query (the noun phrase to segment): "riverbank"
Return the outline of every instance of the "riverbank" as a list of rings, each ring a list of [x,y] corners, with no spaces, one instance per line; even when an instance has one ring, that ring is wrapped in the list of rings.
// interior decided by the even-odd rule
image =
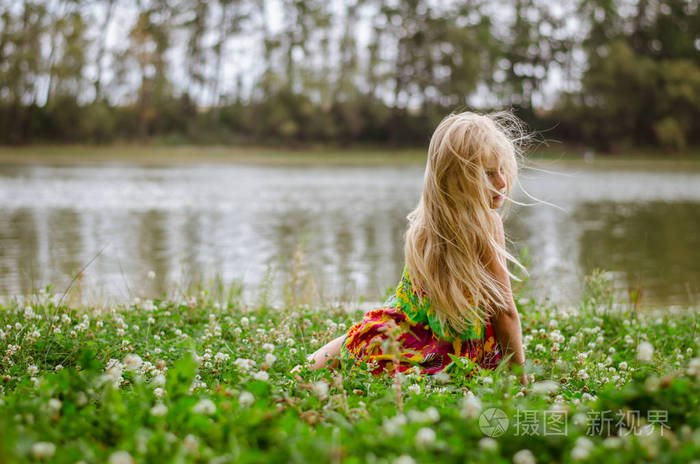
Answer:
[[[63,165],[121,163],[144,165],[197,164],[214,164],[219,163],[289,166],[319,165],[340,166],[356,166],[421,165],[425,164],[426,148],[389,149],[385,148],[355,148],[345,149],[322,147],[312,147],[304,150],[260,147],[190,146],[154,146],[134,145],[94,146],[69,145],[65,146],[34,146],[18,147],[0,146],[0,164]],[[649,150],[616,154],[599,154],[589,153],[586,158],[575,149],[548,147],[534,150],[527,159],[538,166],[547,167],[568,166],[661,168],[666,169],[700,169],[700,150],[693,150],[683,154],[665,154]]]
[[[277,312],[265,306],[242,306],[236,292],[216,288],[165,301],[134,301],[131,305],[108,307],[69,307],[41,293],[30,302],[0,305],[0,379],[0,459],[9,462],[173,462],[380,462],[397,463],[438,462],[633,462],[650,461],[687,462],[700,457],[700,332],[700,313],[666,311],[642,313],[614,301],[605,281],[588,279],[586,293],[577,307],[542,306],[525,297],[518,297],[530,383],[525,389],[507,369],[472,371],[474,366],[459,360],[448,374],[429,376],[374,377],[361,366],[344,365],[340,371],[290,371],[324,343],[344,333],[363,313],[339,308],[288,306]]]

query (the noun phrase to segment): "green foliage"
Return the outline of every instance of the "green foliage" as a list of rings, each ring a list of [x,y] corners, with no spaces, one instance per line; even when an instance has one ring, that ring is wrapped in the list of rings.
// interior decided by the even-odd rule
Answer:
[[[396,379],[368,374],[366,366],[344,364],[337,370],[289,372],[322,344],[346,331],[362,314],[331,308],[312,308],[302,303],[276,310],[265,304],[251,308],[239,301],[240,285],[228,287],[217,281],[175,301],[137,301],[131,305],[106,308],[56,306],[55,300],[44,292],[24,302],[12,301],[0,307],[0,458],[5,462],[107,462],[113,460],[200,462],[365,462],[392,462],[405,455],[418,462],[512,462],[516,453],[529,450],[539,462],[592,462],[689,461],[700,457],[700,363],[697,313],[638,312],[619,301],[606,274],[598,271],[586,279],[584,297],[577,307],[548,307],[522,295],[518,297],[530,384],[524,389],[517,380],[520,373],[503,363],[494,371],[483,370],[469,360],[456,357],[448,373],[424,377],[407,371]],[[480,414],[490,407],[502,409],[511,422],[504,435],[488,442],[480,425]],[[545,411],[564,411],[567,434],[543,435]],[[520,432],[514,422],[524,410],[537,417],[530,434]],[[604,414],[614,419],[607,430],[591,430],[594,416]],[[639,356],[642,342],[649,343],[654,352]],[[653,421],[656,410],[666,413],[665,421]]]

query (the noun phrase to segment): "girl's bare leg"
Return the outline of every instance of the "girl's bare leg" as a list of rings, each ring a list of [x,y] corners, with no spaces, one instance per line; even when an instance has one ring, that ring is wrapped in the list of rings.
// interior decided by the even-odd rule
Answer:
[[[333,359],[339,355],[341,347],[346,335],[343,335],[333,340],[312,354],[307,357],[308,361],[313,364],[310,368],[313,370],[324,368],[329,360],[331,360],[330,368],[334,368],[338,365],[337,359]]]

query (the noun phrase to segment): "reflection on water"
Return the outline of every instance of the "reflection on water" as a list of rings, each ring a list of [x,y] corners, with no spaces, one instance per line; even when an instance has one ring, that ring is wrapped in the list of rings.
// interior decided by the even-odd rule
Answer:
[[[582,224],[581,247],[579,262],[583,271],[587,273],[594,269],[603,267],[615,270],[628,288],[642,286],[642,291],[669,302],[680,302],[698,292],[700,279],[700,235],[697,230],[700,223],[700,208],[697,203],[683,202],[613,203],[583,203],[574,214],[575,222]]]
[[[377,300],[398,281],[403,263],[403,237],[406,225],[405,215],[416,205],[422,183],[421,167],[379,168],[212,166],[143,167],[113,165],[97,167],[0,166],[0,294],[27,294],[51,282],[60,293],[79,270],[97,256],[77,283],[85,294],[98,298],[129,299],[135,296],[161,296],[215,275],[226,281],[241,280],[251,296],[258,293],[258,288],[270,275],[277,298],[298,260],[302,257],[315,279],[314,295],[327,301],[364,299]],[[700,294],[700,239],[696,231],[700,220],[700,173],[689,173],[585,169],[546,173],[534,171],[523,173],[523,185],[533,196],[556,204],[560,209],[544,205],[515,208],[506,223],[513,250],[528,248],[532,259],[530,270],[535,291],[556,301],[574,301],[579,297],[581,277],[596,268],[612,270],[620,288],[643,287],[645,300],[659,304],[695,305]],[[150,270],[156,271],[153,279],[146,278]]]

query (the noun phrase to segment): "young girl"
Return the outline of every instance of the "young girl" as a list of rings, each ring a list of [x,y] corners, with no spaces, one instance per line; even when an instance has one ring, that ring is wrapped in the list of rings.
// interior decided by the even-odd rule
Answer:
[[[403,371],[416,366],[426,375],[447,369],[453,362],[449,355],[467,357],[483,368],[494,368],[504,356],[510,356],[510,364],[524,365],[520,319],[512,296],[507,261],[520,265],[506,250],[502,219],[497,210],[509,201],[509,193],[517,178],[517,147],[515,142],[520,124],[509,112],[486,115],[463,112],[446,116],[437,127],[430,142],[422,196],[416,208],[408,215],[409,227],[405,237],[405,268],[395,294],[379,308],[370,311],[344,335],[337,338],[308,357],[313,369],[324,368],[330,359],[335,367],[338,354],[344,362],[367,362],[373,373]],[[528,383],[523,371],[521,383]]]

